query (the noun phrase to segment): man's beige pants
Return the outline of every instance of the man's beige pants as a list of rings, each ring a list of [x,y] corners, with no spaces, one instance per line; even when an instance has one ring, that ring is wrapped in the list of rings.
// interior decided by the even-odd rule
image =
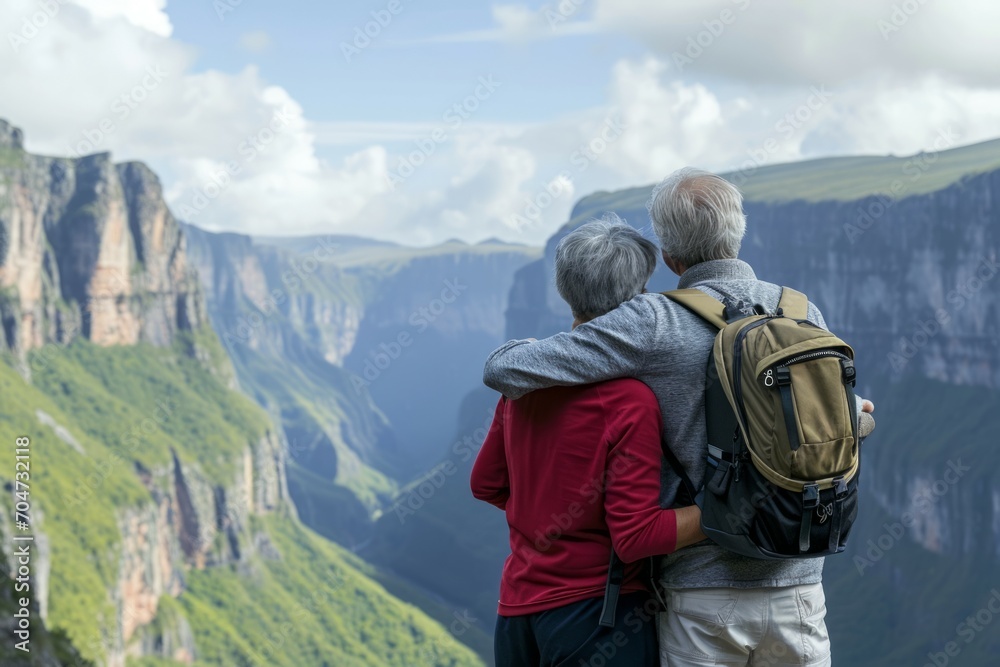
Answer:
[[[826,667],[831,665],[830,644],[825,622],[826,608],[822,584],[778,588],[735,589],[731,588],[670,589],[665,590],[668,611],[661,613],[658,622],[661,667],[697,667],[722,665],[729,667],[763,666],[776,667]]]

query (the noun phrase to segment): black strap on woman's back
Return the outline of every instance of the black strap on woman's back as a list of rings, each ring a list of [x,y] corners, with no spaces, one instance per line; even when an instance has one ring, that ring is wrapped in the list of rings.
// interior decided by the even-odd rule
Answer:
[[[616,610],[625,574],[625,565],[612,547],[608,576],[606,584],[604,603],[601,614],[599,626],[611,628],[615,625]]]

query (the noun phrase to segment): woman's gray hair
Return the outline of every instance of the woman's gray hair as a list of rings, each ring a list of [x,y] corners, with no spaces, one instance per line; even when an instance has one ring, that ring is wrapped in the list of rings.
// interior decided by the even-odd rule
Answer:
[[[742,205],[742,195],[736,186],[717,175],[688,166],[671,174],[655,187],[647,205],[655,232],[660,241],[662,249],[669,257],[687,267],[709,260],[722,259],[736,259],[746,228],[746,219]]]
[[[643,291],[656,266],[658,252],[656,246],[614,214],[606,214],[604,218],[585,223],[565,236],[557,246],[555,257],[556,285],[560,295],[569,305],[574,316],[579,319],[592,319],[610,311]]]

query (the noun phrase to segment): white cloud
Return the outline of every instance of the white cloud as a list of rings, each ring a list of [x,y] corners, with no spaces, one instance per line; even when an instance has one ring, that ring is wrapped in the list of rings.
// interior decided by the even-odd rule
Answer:
[[[416,40],[395,41],[388,44],[396,46],[407,46],[415,44],[439,43],[486,42],[521,42],[567,36],[593,34],[599,30],[598,24],[579,18],[579,9],[585,0],[562,0],[535,9],[523,4],[495,4],[491,6],[491,13],[494,25],[489,28],[438,35]]]
[[[994,139],[1000,134],[997,111],[1000,107],[1000,88],[972,87],[949,81],[936,74],[929,74],[912,83],[886,80],[844,91],[836,105],[835,115],[816,132],[833,134],[842,153],[864,153],[905,155],[931,149],[938,137],[944,135],[953,137],[954,145],[964,145]]]
[[[476,111],[456,128],[446,123],[447,137],[394,192],[387,179],[445,119],[423,122],[401,115],[397,122],[314,122],[286,90],[265,80],[254,66],[237,72],[193,71],[194,51],[171,38],[162,2],[104,3],[92,12],[81,5],[66,4],[14,48],[0,50],[0,89],[19,91],[0,100],[0,115],[25,129],[29,150],[56,155],[112,150],[118,160],[142,159],[160,174],[175,214],[210,228],[265,234],[348,232],[420,244],[456,237],[472,241],[494,236],[541,244],[568,217],[576,198],[587,193],[649,183],[686,164],[719,170],[738,168],[749,160],[780,162],[835,153],[913,153],[932,148],[940,131],[966,144],[995,137],[1000,84],[976,83],[976,64],[959,72],[911,70],[904,76],[862,48],[860,58],[880,63],[846,79],[839,62],[824,64],[810,53],[829,47],[821,35],[803,37],[796,47],[807,51],[780,71],[752,75],[739,73],[776,57],[786,49],[755,27],[758,20],[777,25],[775,11],[757,2],[709,50],[720,55],[744,42],[736,28],[757,29],[759,55],[747,45],[740,64],[712,64],[714,76],[695,78],[690,74],[710,63],[708,53],[681,74],[664,45],[664,36],[697,27],[707,11],[736,3],[671,4],[624,0],[615,9],[601,1],[596,20],[620,30],[641,30],[634,12],[646,11],[642,33],[661,54],[619,61],[606,72],[606,95],[602,105],[530,123],[483,122]],[[498,33],[508,40],[537,36],[544,16],[518,4],[495,7]],[[32,0],[8,0],[9,10],[0,15],[0,35],[17,34],[39,6]],[[790,26],[810,24],[817,9],[804,2],[785,17]],[[916,39],[922,29],[916,17],[890,40]],[[814,78],[821,64],[841,83],[823,85]],[[845,5],[857,14],[856,1]]]
[[[133,25],[142,28],[160,36],[169,37],[172,33],[173,28],[168,16],[164,10],[168,0],[70,0],[74,3],[86,9],[95,17],[99,19],[106,19],[123,18]]]
[[[544,34],[548,26],[540,13],[529,8],[525,5],[493,5],[492,10],[492,16],[498,28],[503,34],[515,39],[529,38]]]
[[[762,0],[692,0],[672,2],[657,0],[596,0],[593,21],[606,30],[637,36],[664,59],[695,57],[685,73],[690,76],[719,76],[742,81],[837,85],[873,71],[904,76],[922,76],[929,70],[948,72],[971,83],[1000,85],[1000,72],[995,65],[1000,59],[1000,43],[991,27],[1000,22],[1000,4],[987,0],[952,0],[946,3],[932,0],[844,0],[833,5],[816,2],[766,2]]]
[[[252,66],[232,75],[218,71],[192,72],[193,51],[149,28],[154,14],[139,12],[139,5],[124,9],[128,21],[106,4],[97,15],[74,5],[65,5],[17,50],[0,50],[0,86],[20,94],[3,98],[0,114],[25,130],[29,151],[58,155],[112,151],[117,160],[138,159],[148,162],[161,176],[170,203],[177,215],[211,227],[256,232],[283,230],[291,232],[317,231],[352,224],[372,198],[386,191],[386,151],[378,146],[367,146],[333,165],[316,157],[315,141],[299,105],[280,87],[268,84]],[[0,18],[0,35],[19,28],[19,19],[36,9],[30,0],[10,0],[13,7]],[[235,165],[237,173],[225,177],[226,165]],[[199,193],[209,201],[200,208]],[[147,10],[163,4],[147,3]]]

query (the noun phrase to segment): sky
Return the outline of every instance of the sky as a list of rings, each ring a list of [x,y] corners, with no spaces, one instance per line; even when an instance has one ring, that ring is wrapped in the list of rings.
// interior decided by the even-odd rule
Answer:
[[[959,146],[1000,137],[999,3],[980,0],[857,0],[823,3],[812,0],[564,0],[520,3],[431,0],[4,0],[0,15],[0,117],[24,130],[29,151],[59,157],[111,151],[117,161],[143,160],[159,174],[174,216],[210,230],[266,235],[353,234],[422,246],[456,238],[473,243],[489,238],[539,245],[567,220],[574,203],[591,192],[651,184],[686,164],[723,171],[832,155],[906,155],[941,146],[940,136]]]

